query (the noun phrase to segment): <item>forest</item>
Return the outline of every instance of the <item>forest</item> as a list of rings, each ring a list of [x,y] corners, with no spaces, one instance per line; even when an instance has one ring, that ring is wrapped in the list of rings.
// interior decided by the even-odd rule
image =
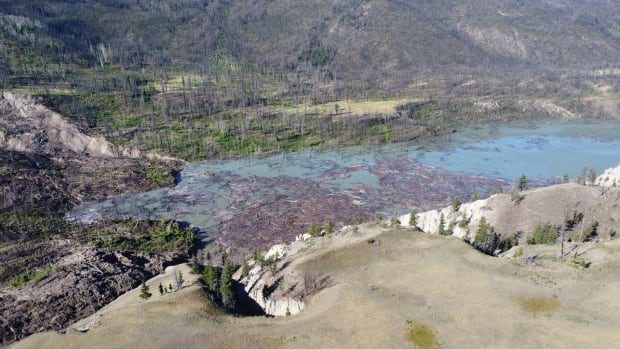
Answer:
[[[425,137],[432,140],[454,131],[459,125],[489,120],[521,118],[527,110],[529,115],[550,116],[562,112],[608,117],[616,110],[606,102],[617,94],[618,57],[620,52],[620,12],[606,1],[564,1],[525,5],[521,1],[455,2],[372,1],[368,0],[303,2],[265,1],[180,1],[138,0],[64,1],[0,0],[0,87],[4,90],[37,95],[52,109],[72,119],[90,133],[103,135],[113,142],[188,160],[226,157],[315,148],[402,141]],[[612,85],[611,90],[601,91],[598,85]]]

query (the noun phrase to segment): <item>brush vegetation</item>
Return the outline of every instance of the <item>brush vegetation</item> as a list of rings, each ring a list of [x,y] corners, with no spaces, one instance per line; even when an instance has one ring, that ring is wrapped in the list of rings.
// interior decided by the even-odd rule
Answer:
[[[414,348],[425,349],[436,349],[440,348],[440,343],[438,339],[434,329],[430,326],[423,324],[417,323],[411,320],[407,320],[405,327],[405,335],[408,340],[412,343]]]

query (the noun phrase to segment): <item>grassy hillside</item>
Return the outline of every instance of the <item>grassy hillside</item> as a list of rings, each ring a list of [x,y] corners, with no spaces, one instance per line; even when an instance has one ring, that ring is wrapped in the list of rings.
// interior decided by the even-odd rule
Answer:
[[[554,251],[545,247],[529,246],[526,255],[537,255],[535,264],[525,265],[515,260],[493,258],[480,254],[458,239],[422,234],[406,230],[383,231],[375,227],[365,227],[344,236],[325,238],[291,259],[283,259],[284,268],[298,275],[319,275],[330,278],[332,284],[311,298],[306,309],[291,317],[235,317],[224,314],[210,305],[199,287],[193,286],[144,301],[139,298],[139,289],[135,289],[94,316],[78,323],[71,328],[89,327],[88,333],[81,333],[69,328],[65,335],[54,332],[36,334],[16,344],[13,348],[78,348],[169,347],[200,348],[208,347],[229,348],[332,348],[380,347],[385,348],[515,348],[611,347],[620,339],[616,330],[619,323],[617,293],[619,288],[616,264],[620,251],[618,241],[582,246],[579,253],[593,262],[587,270],[568,260],[556,260]],[[174,279],[170,271],[166,276],[150,281],[151,290],[156,290],[159,282],[167,283]]]

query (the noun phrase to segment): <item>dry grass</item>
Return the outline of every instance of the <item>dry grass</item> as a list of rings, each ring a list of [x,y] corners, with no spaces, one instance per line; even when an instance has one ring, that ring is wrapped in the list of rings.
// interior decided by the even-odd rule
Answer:
[[[614,347],[620,340],[620,302],[617,295],[620,291],[620,240],[588,245],[581,257],[597,261],[588,269],[576,268],[569,263],[544,256],[547,246],[528,246],[527,254],[540,254],[543,259],[539,265],[525,266],[508,259],[499,259],[480,254],[458,239],[427,235],[400,229],[380,234],[381,228],[361,226],[358,232],[316,240],[289,265],[290,273],[319,273],[330,278],[331,284],[308,300],[307,308],[295,316],[276,318],[252,317],[234,317],[221,313],[207,303],[199,287],[193,286],[165,296],[156,295],[147,301],[138,300],[138,290],[108,308],[99,318],[99,325],[84,334],[69,330],[67,334],[39,333],[17,344],[15,348],[172,348],[375,348],[431,347],[454,348],[514,348],[516,343],[523,348],[577,348]],[[376,241],[373,245],[365,241],[374,237]]]
[[[305,112],[315,112],[322,115],[336,115],[345,116],[353,114],[391,114],[395,112],[395,107],[412,101],[409,99],[383,99],[381,100],[341,100],[320,104],[302,104],[285,107],[284,112],[296,113]]]

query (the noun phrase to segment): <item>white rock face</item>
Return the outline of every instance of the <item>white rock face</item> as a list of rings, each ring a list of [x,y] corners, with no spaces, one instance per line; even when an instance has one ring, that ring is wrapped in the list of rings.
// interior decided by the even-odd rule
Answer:
[[[265,259],[269,259],[272,258],[276,260],[277,260],[285,256],[286,254],[287,249],[286,245],[282,244],[277,244],[273,246],[269,249],[269,250],[265,255]]]
[[[606,169],[603,174],[598,177],[595,182],[596,185],[605,186],[607,187],[620,186],[620,164],[617,167]]]
[[[70,123],[62,116],[37,103],[33,98],[29,96],[3,92],[0,96],[0,147],[10,150],[25,152],[39,152],[54,155],[59,151],[66,151],[78,154],[86,154],[97,157],[140,157],[140,152],[136,149],[130,149],[120,146],[115,146],[100,136],[96,137],[91,137],[81,132],[76,125]]]
[[[266,314],[274,316],[284,316],[296,314],[305,308],[305,303],[296,296],[295,290],[298,283],[297,279],[292,275],[274,275],[272,269],[255,264],[249,272],[247,277],[242,278],[239,272],[234,277],[244,285],[245,292],[264,310]],[[279,244],[274,246],[265,254],[265,259],[273,258],[276,262],[286,254],[287,250],[287,245]],[[271,291],[266,298],[263,290],[265,287],[270,288],[275,287],[276,289]],[[279,287],[275,284],[278,280],[286,287]],[[293,290],[290,294],[288,290]]]
[[[304,241],[304,242],[308,240],[313,237],[311,235],[307,233],[303,233],[303,234],[298,235],[295,240],[296,241]]]
[[[471,239],[482,217],[488,218],[492,213],[486,209],[490,198],[461,204],[456,213],[451,206],[445,207],[439,210],[433,210],[420,213],[417,214],[417,227],[424,232],[432,234],[438,234],[442,213],[444,217],[444,228],[447,232],[451,227],[453,235],[463,239]],[[406,214],[399,218],[403,226],[409,226],[410,214]],[[464,219],[468,220],[468,224],[463,228],[458,225]]]

